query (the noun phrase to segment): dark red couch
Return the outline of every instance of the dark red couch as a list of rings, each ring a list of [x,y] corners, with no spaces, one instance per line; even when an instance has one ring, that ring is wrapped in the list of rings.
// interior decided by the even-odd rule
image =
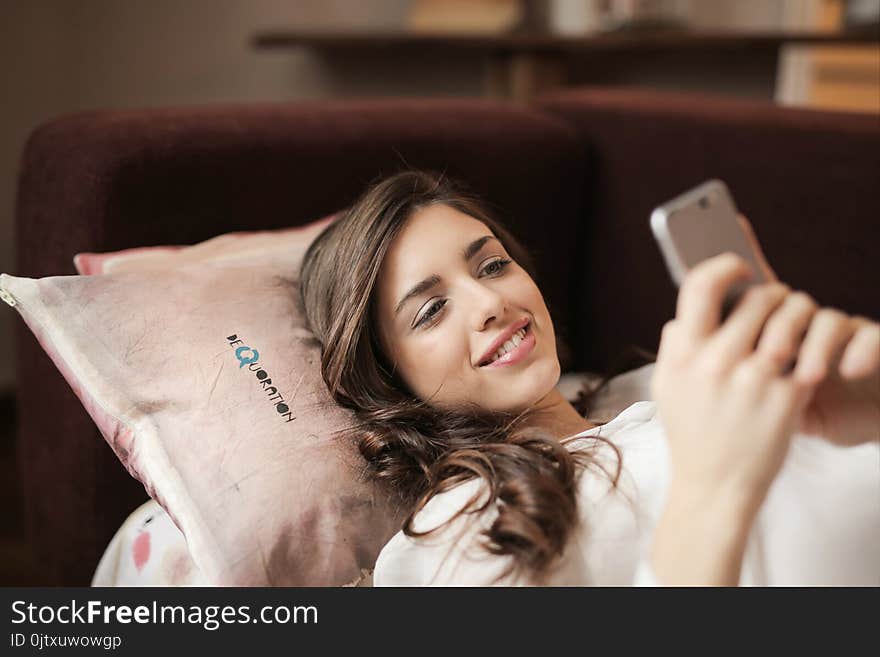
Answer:
[[[53,120],[34,131],[23,154],[17,210],[17,275],[36,277],[73,273],[72,254],[145,245],[190,243],[232,230],[275,228],[303,223],[345,206],[371,180],[406,166],[434,168],[468,180],[533,251],[553,318],[572,349],[568,369],[602,369],[630,343],[655,350],[661,325],[673,312],[675,293],[647,226],[653,206],[707,178],[726,179],[781,276],[825,303],[880,317],[880,301],[872,285],[880,209],[880,125],[875,117],[792,110],[749,102],[624,90],[586,89],[547,96],[524,108],[490,101],[441,99],[320,102],[82,113]],[[17,331],[19,454],[30,538],[50,581],[65,585],[87,584],[103,548],[126,515],[147,496],[120,466],[71,391],[22,323]]]

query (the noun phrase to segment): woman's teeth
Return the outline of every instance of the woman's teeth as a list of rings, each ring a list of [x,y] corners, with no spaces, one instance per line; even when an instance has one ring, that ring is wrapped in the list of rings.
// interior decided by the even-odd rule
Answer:
[[[498,349],[492,358],[487,364],[494,362],[517,347],[525,336],[527,326],[518,331]]]

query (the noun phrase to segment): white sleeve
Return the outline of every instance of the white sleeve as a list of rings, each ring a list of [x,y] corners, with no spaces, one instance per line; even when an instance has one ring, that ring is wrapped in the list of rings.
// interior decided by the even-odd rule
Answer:
[[[464,513],[428,536],[412,538],[399,531],[382,550],[376,562],[373,579],[374,586],[513,586],[522,584],[513,573],[505,575],[505,570],[513,563],[510,555],[492,555],[482,545],[482,530],[490,525],[497,515],[497,510],[490,506],[481,512]],[[479,491],[481,504],[488,490],[484,483],[475,479],[433,497],[417,515],[413,524],[416,531],[424,531],[441,525],[459,510],[466,507],[470,499]]]
[[[643,559],[639,563],[636,569],[633,582],[633,586],[638,587],[657,587],[662,586],[655,577],[653,569],[647,559]]]

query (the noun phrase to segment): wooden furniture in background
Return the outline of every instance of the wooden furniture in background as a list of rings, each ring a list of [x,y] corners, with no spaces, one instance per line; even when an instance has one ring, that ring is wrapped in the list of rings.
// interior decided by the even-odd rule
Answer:
[[[788,44],[824,45],[857,44],[878,47],[878,33],[874,29],[839,33],[819,32],[716,32],[683,30],[602,33],[588,36],[567,36],[533,33],[495,35],[408,33],[387,33],[306,32],[280,29],[261,32],[252,37],[253,47],[262,50],[305,48],[336,62],[358,61],[367,56],[382,70],[393,70],[395,62],[434,58],[443,61],[443,56],[469,56],[483,71],[483,95],[526,102],[539,93],[566,86],[588,84],[632,84],[633,76],[641,75],[666,80],[666,86],[695,90],[701,88],[696,80],[729,79],[738,75],[756,81],[751,95],[774,98],[780,50]],[[681,83],[677,84],[675,74],[680,74]]]
[[[845,45],[826,44],[822,45],[796,44],[785,47],[780,60],[776,100],[779,104],[823,109],[868,112],[880,114],[880,46],[875,43],[868,45],[849,44]],[[829,31],[845,29],[847,25],[857,25],[856,19],[876,22],[880,21],[880,2],[871,7],[872,0],[845,4],[838,0],[805,0],[790,6],[790,15],[785,18],[790,24],[806,29]],[[855,13],[855,9],[871,10],[867,16]]]
[[[502,32],[516,28],[523,21],[525,8],[522,0],[412,0],[407,22],[408,31],[418,32],[491,33]]]

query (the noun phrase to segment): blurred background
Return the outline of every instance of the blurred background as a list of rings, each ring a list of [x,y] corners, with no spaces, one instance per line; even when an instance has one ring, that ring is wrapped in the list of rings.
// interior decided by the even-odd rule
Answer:
[[[3,89],[0,120],[0,271],[16,274],[14,210],[19,159],[27,137],[36,126],[54,117],[79,110],[222,103],[275,102],[373,96],[471,96],[521,103],[545,91],[588,84],[621,85],[706,92],[768,100],[779,104],[877,114],[880,122],[880,0],[70,0],[0,0],[0,75]],[[15,461],[14,373],[13,310],[0,312],[0,419],[0,584],[40,584],[39,575],[24,542]]]

